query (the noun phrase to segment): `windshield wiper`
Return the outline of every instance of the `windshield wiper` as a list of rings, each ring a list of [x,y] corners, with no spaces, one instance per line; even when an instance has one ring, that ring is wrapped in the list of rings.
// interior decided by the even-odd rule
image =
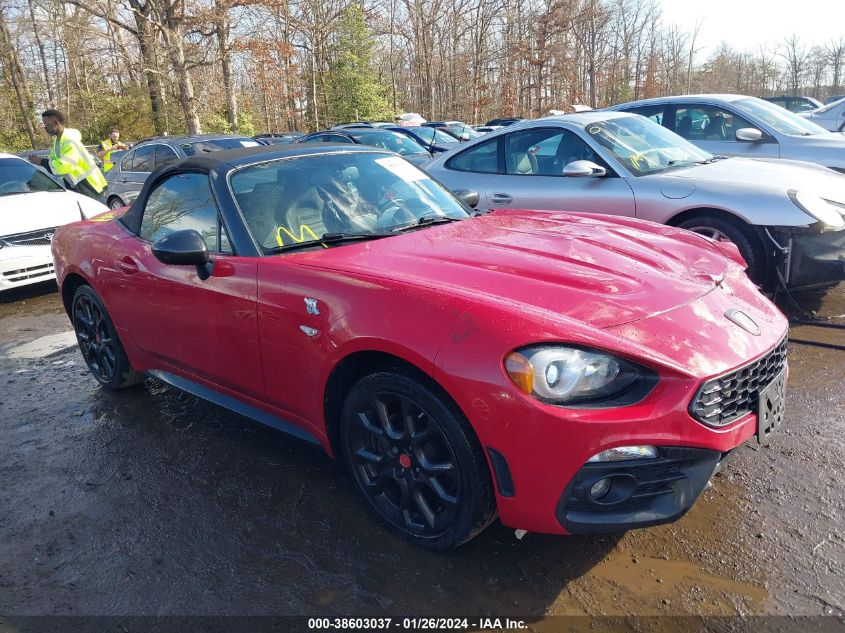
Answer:
[[[433,214],[429,214],[421,217],[413,223],[409,225],[401,225],[393,229],[394,232],[398,232],[413,228],[438,224],[455,222],[463,220],[465,218],[458,218],[447,216],[442,216]]]
[[[374,232],[360,233],[352,233],[334,232],[323,234],[318,240],[309,240],[281,246],[274,247],[269,253],[274,254],[310,247],[356,241],[368,240],[372,240],[391,236],[391,233],[378,233]]]

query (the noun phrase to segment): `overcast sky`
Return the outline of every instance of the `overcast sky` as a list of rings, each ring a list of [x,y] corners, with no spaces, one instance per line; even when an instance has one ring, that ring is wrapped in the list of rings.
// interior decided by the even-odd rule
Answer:
[[[798,2],[794,0],[702,0],[698,2],[687,0],[660,0],[665,25],[675,24],[692,33],[697,19],[703,19],[696,45],[698,62],[704,59],[724,40],[738,50],[758,50],[760,44],[767,42],[772,45],[779,44],[794,32],[805,45],[817,44],[822,45],[833,39],[838,40],[845,36],[845,0],[817,0]]]

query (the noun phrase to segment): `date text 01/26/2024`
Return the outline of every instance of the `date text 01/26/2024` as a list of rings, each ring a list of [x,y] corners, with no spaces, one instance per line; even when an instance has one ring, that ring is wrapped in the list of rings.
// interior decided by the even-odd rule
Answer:
[[[502,631],[521,630],[527,628],[525,621],[518,619],[489,617],[475,618],[408,617],[402,618],[376,617],[340,618],[308,618],[308,630],[366,631],[379,630],[392,630],[415,631],[419,630],[434,631],[468,630],[493,631]]]

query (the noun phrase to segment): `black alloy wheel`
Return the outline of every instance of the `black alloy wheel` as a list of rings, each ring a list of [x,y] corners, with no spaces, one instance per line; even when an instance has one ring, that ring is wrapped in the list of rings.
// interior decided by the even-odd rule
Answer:
[[[124,388],[141,381],[141,376],[132,369],[109,316],[100,299],[90,286],[83,285],[76,290],[72,305],[72,322],[80,350],[91,373],[105,388],[112,390]]]
[[[439,549],[454,547],[468,540],[488,525],[495,515],[491,480],[481,449],[465,418],[448,403],[443,402],[445,394],[438,395],[409,376],[396,372],[384,372],[365,377],[354,386],[346,400],[342,415],[342,439],[344,455],[360,492],[377,515],[396,531],[417,544]]]

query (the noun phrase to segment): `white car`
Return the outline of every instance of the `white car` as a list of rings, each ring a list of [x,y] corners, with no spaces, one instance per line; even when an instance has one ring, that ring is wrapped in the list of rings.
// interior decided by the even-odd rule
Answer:
[[[109,211],[106,206],[86,196],[67,190],[42,169],[19,157],[0,152],[0,292],[14,288],[51,279],[55,277],[50,245],[51,239],[56,227]]]
[[[830,131],[837,132],[841,132],[845,131],[845,98],[830,103],[810,112],[800,113],[801,116]]]

